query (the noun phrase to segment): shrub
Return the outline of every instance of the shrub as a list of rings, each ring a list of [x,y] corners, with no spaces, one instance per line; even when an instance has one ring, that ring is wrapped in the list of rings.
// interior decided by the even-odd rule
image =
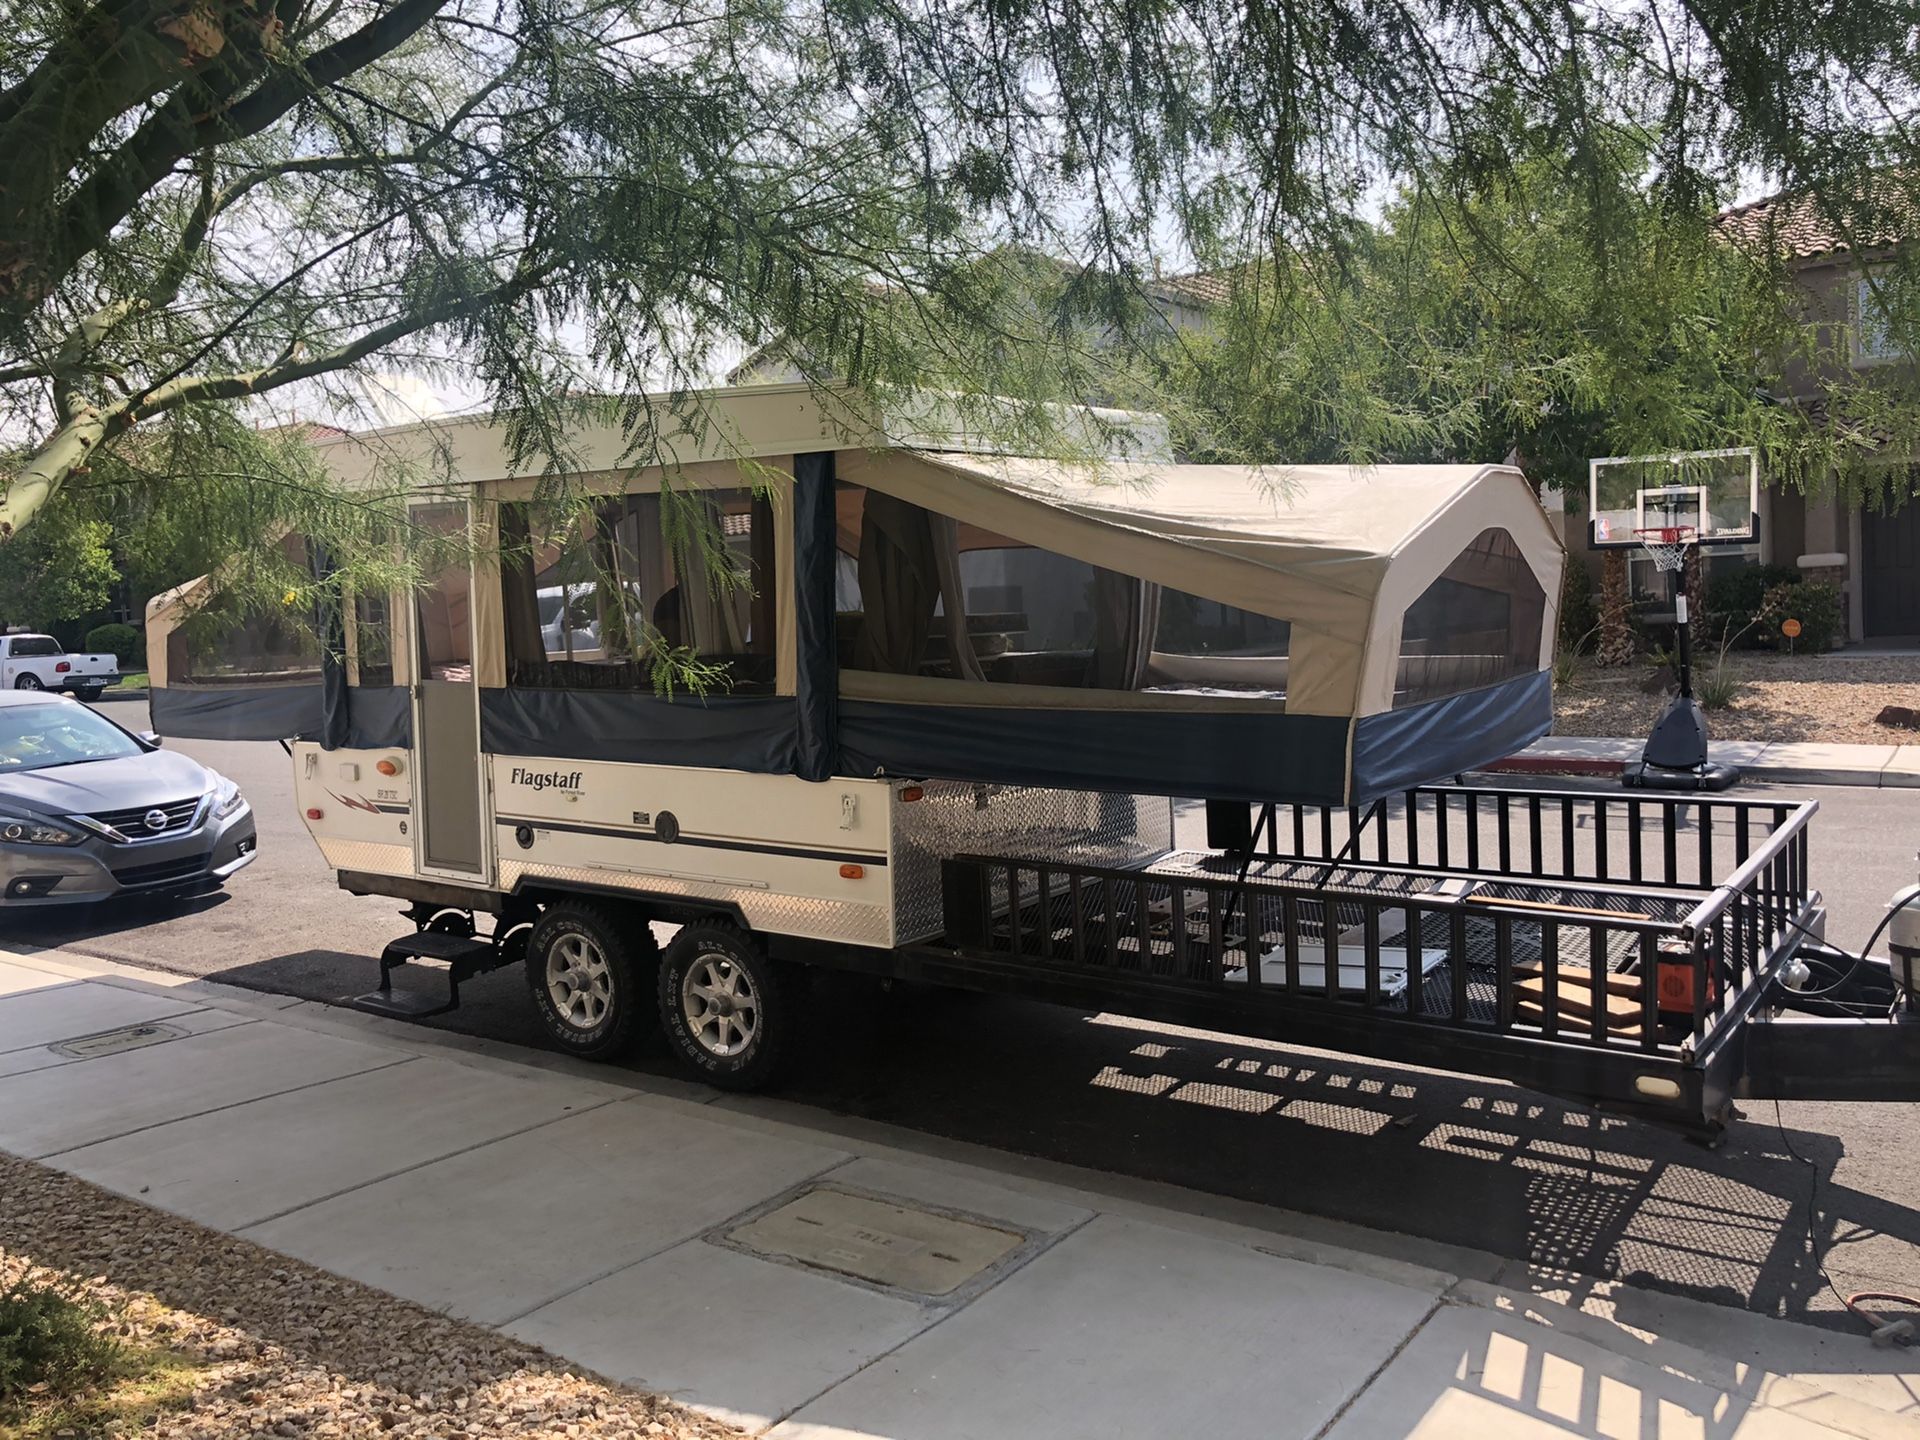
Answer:
[[[1768,591],[1779,586],[1799,584],[1800,574],[1794,567],[1755,563],[1718,571],[1707,583],[1702,603],[1704,637],[1714,639],[1746,633],[1748,646],[1761,644],[1760,628],[1755,622]]]
[[[86,652],[93,653],[111,652],[116,656],[123,670],[136,671],[146,669],[146,644],[144,631],[132,625],[116,622],[98,626],[87,632],[83,647]]]
[[[1723,710],[1733,704],[1743,690],[1743,684],[1723,653],[1715,664],[1701,671],[1696,675],[1693,688],[1696,699],[1703,709],[1711,711]]]
[[[1581,657],[1574,649],[1562,648],[1555,654],[1552,666],[1552,685],[1556,692],[1577,688],[1581,673]]]
[[[31,1285],[24,1279],[0,1294],[0,1404],[17,1402],[31,1394],[48,1393],[68,1396],[107,1379],[120,1355],[119,1343],[95,1328],[103,1313],[98,1305],[49,1285]]]
[[[1767,590],[1757,614],[1757,632],[1766,644],[1780,650],[1826,651],[1831,648],[1841,623],[1840,595],[1834,586],[1818,582],[1797,582],[1777,585]],[[1789,617],[1801,623],[1801,635],[1790,643],[1779,627]]]

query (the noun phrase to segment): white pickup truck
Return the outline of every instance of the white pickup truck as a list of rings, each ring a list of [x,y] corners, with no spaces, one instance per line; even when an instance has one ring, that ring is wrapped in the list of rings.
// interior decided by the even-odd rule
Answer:
[[[68,654],[54,637],[42,634],[0,634],[0,688],[70,691],[81,701],[97,700],[107,686],[120,682],[117,657],[112,654]]]

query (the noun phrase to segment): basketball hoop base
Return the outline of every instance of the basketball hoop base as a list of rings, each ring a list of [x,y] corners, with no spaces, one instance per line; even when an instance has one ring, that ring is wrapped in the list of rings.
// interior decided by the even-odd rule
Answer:
[[[1623,782],[1627,787],[1682,791],[1721,791],[1738,782],[1741,772],[1734,766],[1709,761],[1708,736],[1705,718],[1696,701],[1684,694],[1674,696],[1654,726],[1640,760],[1629,765],[1623,773]]]
[[[1696,769],[1674,770],[1648,765],[1644,760],[1631,763],[1623,772],[1623,783],[1626,787],[1679,792],[1717,792],[1729,789],[1743,777],[1738,768],[1722,763],[1710,763]]]

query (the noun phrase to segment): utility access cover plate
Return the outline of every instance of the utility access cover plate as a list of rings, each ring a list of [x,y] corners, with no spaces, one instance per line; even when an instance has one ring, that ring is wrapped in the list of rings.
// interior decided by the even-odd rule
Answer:
[[[759,1254],[786,1259],[912,1293],[931,1296],[948,1294],[1002,1259],[1026,1241],[1023,1234],[890,1201],[825,1187],[813,1189],[728,1233],[729,1242]]]
[[[157,1022],[131,1026],[51,1044],[47,1047],[51,1052],[73,1059],[95,1058],[140,1048],[185,1036],[188,1032],[181,1028]]]

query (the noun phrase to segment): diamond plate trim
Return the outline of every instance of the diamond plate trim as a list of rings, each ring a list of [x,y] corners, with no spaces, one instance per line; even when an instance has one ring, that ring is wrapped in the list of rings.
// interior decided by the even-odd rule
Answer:
[[[774,894],[764,890],[653,874],[637,875],[610,869],[550,865],[502,859],[499,867],[501,888],[510,891],[523,880],[631,890],[654,895],[680,896],[734,905],[750,927],[770,933],[885,948],[891,944],[890,917],[886,905],[860,905],[842,901]]]
[[[315,837],[324,858],[331,868],[381,874],[412,876],[415,872],[413,852],[411,846],[403,844]]]
[[[908,944],[938,936],[944,929],[940,860],[962,853],[1043,856],[1063,862],[1115,867],[1144,863],[1172,848],[1173,802],[1161,797],[954,782],[925,782],[922,799],[910,803],[896,799],[893,807],[895,944]]]

